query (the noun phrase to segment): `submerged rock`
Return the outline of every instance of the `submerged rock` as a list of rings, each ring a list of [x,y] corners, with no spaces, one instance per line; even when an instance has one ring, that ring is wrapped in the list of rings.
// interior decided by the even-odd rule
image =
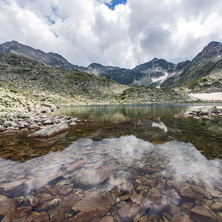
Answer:
[[[208,210],[202,206],[195,206],[191,211],[193,217],[194,217],[199,219],[199,221],[204,222],[213,222],[217,221],[216,218],[216,216],[209,210]]]
[[[100,216],[103,216],[108,212],[112,205],[114,205],[116,201],[116,197],[115,199],[114,195],[105,195],[99,194],[101,195],[91,194],[90,194],[73,206],[73,211],[78,212],[86,212],[90,210],[94,210],[94,214],[95,213]]]
[[[40,130],[29,135],[29,137],[36,138],[45,138],[52,137],[65,132],[69,130],[69,126],[65,123],[61,123],[57,125],[48,126],[43,129]]]

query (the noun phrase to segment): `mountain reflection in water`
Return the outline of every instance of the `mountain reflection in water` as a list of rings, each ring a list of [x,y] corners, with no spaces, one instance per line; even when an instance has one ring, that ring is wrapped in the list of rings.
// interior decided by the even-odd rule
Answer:
[[[112,221],[156,221],[220,221],[222,206],[222,165],[220,159],[208,160],[191,144],[174,140],[163,144],[155,145],[131,135],[117,138],[110,138],[95,142],[91,139],[82,139],[73,143],[63,151],[51,152],[46,155],[21,163],[8,160],[0,159],[1,174],[0,179],[0,212],[1,218],[17,221],[99,221],[100,217]],[[4,210],[7,204],[8,210]]]

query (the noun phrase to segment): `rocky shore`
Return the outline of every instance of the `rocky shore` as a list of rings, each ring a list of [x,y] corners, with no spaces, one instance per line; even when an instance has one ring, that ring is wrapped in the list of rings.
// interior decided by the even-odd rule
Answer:
[[[185,114],[186,116],[201,117],[206,117],[206,118],[210,117],[214,117],[221,116],[222,118],[222,108],[218,108],[215,106],[213,107],[202,107],[191,110],[188,110]]]
[[[55,110],[56,109],[45,108],[40,111],[36,111],[36,110],[30,112],[26,111],[21,111],[13,113],[13,115],[9,116],[2,117],[0,120],[0,133],[3,134],[11,134],[21,130],[25,131],[30,130],[38,130],[34,135],[34,133],[29,136],[32,137],[41,137],[41,138],[54,136],[57,134],[65,131],[68,130],[69,126],[73,126],[76,125],[79,120],[78,119],[63,115],[61,116],[52,116],[49,114]],[[40,133],[37,134],[37,132],[40,132]]]

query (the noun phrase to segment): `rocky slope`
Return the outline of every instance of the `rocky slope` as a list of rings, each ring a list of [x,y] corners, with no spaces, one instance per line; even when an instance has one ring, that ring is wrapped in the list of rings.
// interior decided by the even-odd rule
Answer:
[[[1,115],[15,112],[19,110],[25,110],[30,111],[39,109],[42,107],[54,107],[58,104],[93,104],[116,103],[163,103],[182,102],[189,99],[186,95],[178,91],[178,92],[172,89],[160,89],[145,87],[128,88],[128,86],[119,84],[113,80],[110,80],[104,77],[94,75],[83,72],[70,70],[63,70],[55,68],[51,68],[37,62],[15,54],[9,53],[0,53],[0,101]]]
[[[173,87],[187,87],[195,92],[200,92],[200,91],[204,92],[221,91],[222,81],[222,76],[221,78],[222,70],[222,43],[216,42],[211,42],[188,64],[184,71],[181,75],[170,78],[164,82],[161,86],[166,88]]]
[[[155,58],[151,61],[137,66],[133,69],[128,69],[111,66],[104,66],[97,63],[93,63],[87,67],[82,67],[69,63],[66,59],[59,55],[54,53],[46,53],[42,51],[19,43],[15,41],[7,42],[0,45],[0,52],[11,53],[24,56],[33,60],[41,63],[47,66],[63,69],[70,70],[76,70],[106,77],[106,78],[114,80],[121,84],[125,84],[133,86],[141,85],[148,86],[153,86],[158,87],[167,79],[175,75],[179,75],[184,69],[189,62],[189,61],[177,64],[170,63],[163,59],[159,59]]]
[[[1,44],[0,45],[0,52],[7,53],[12,53],[14,54],[21,55],[28,58],[43,64],[47,66],[63,69],[74,70],[78,70],[82,68],[70,63],[64,58],[60,55],[52,52],[46,53],[38,49],[35,49],[29,46],[24,45],[15,41],[10,41],[12,42],[8,42]]]
[[[98,77],[94,75],[85,73],[84,72],[64,70],[54,68],[50,68],[37,62],[18,55],[7,53],[0,53],[0,86],[1,90],[0,93],[1,105],[6,108],[1,107],[3,111],[5,109],[7,110],[11,107],[19,108],[24,107],[31,110],[38,108],[38,104],[41,106],[47,106],[50,104],[62,104],[71,103],[76,104],[99,103],[107,102],[123,91],[129,87],[118,84],[114,80],[109,80],[103,77]],[[29,107],[28,103],[32,103]]]

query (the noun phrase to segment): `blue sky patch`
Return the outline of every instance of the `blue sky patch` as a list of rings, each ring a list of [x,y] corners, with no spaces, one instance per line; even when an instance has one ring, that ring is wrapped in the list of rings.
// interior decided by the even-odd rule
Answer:
[[[115,6],[119,4],[126,4],[127,0],[112,0],[111,3],[105,4],[112,10],[114,10]]]

